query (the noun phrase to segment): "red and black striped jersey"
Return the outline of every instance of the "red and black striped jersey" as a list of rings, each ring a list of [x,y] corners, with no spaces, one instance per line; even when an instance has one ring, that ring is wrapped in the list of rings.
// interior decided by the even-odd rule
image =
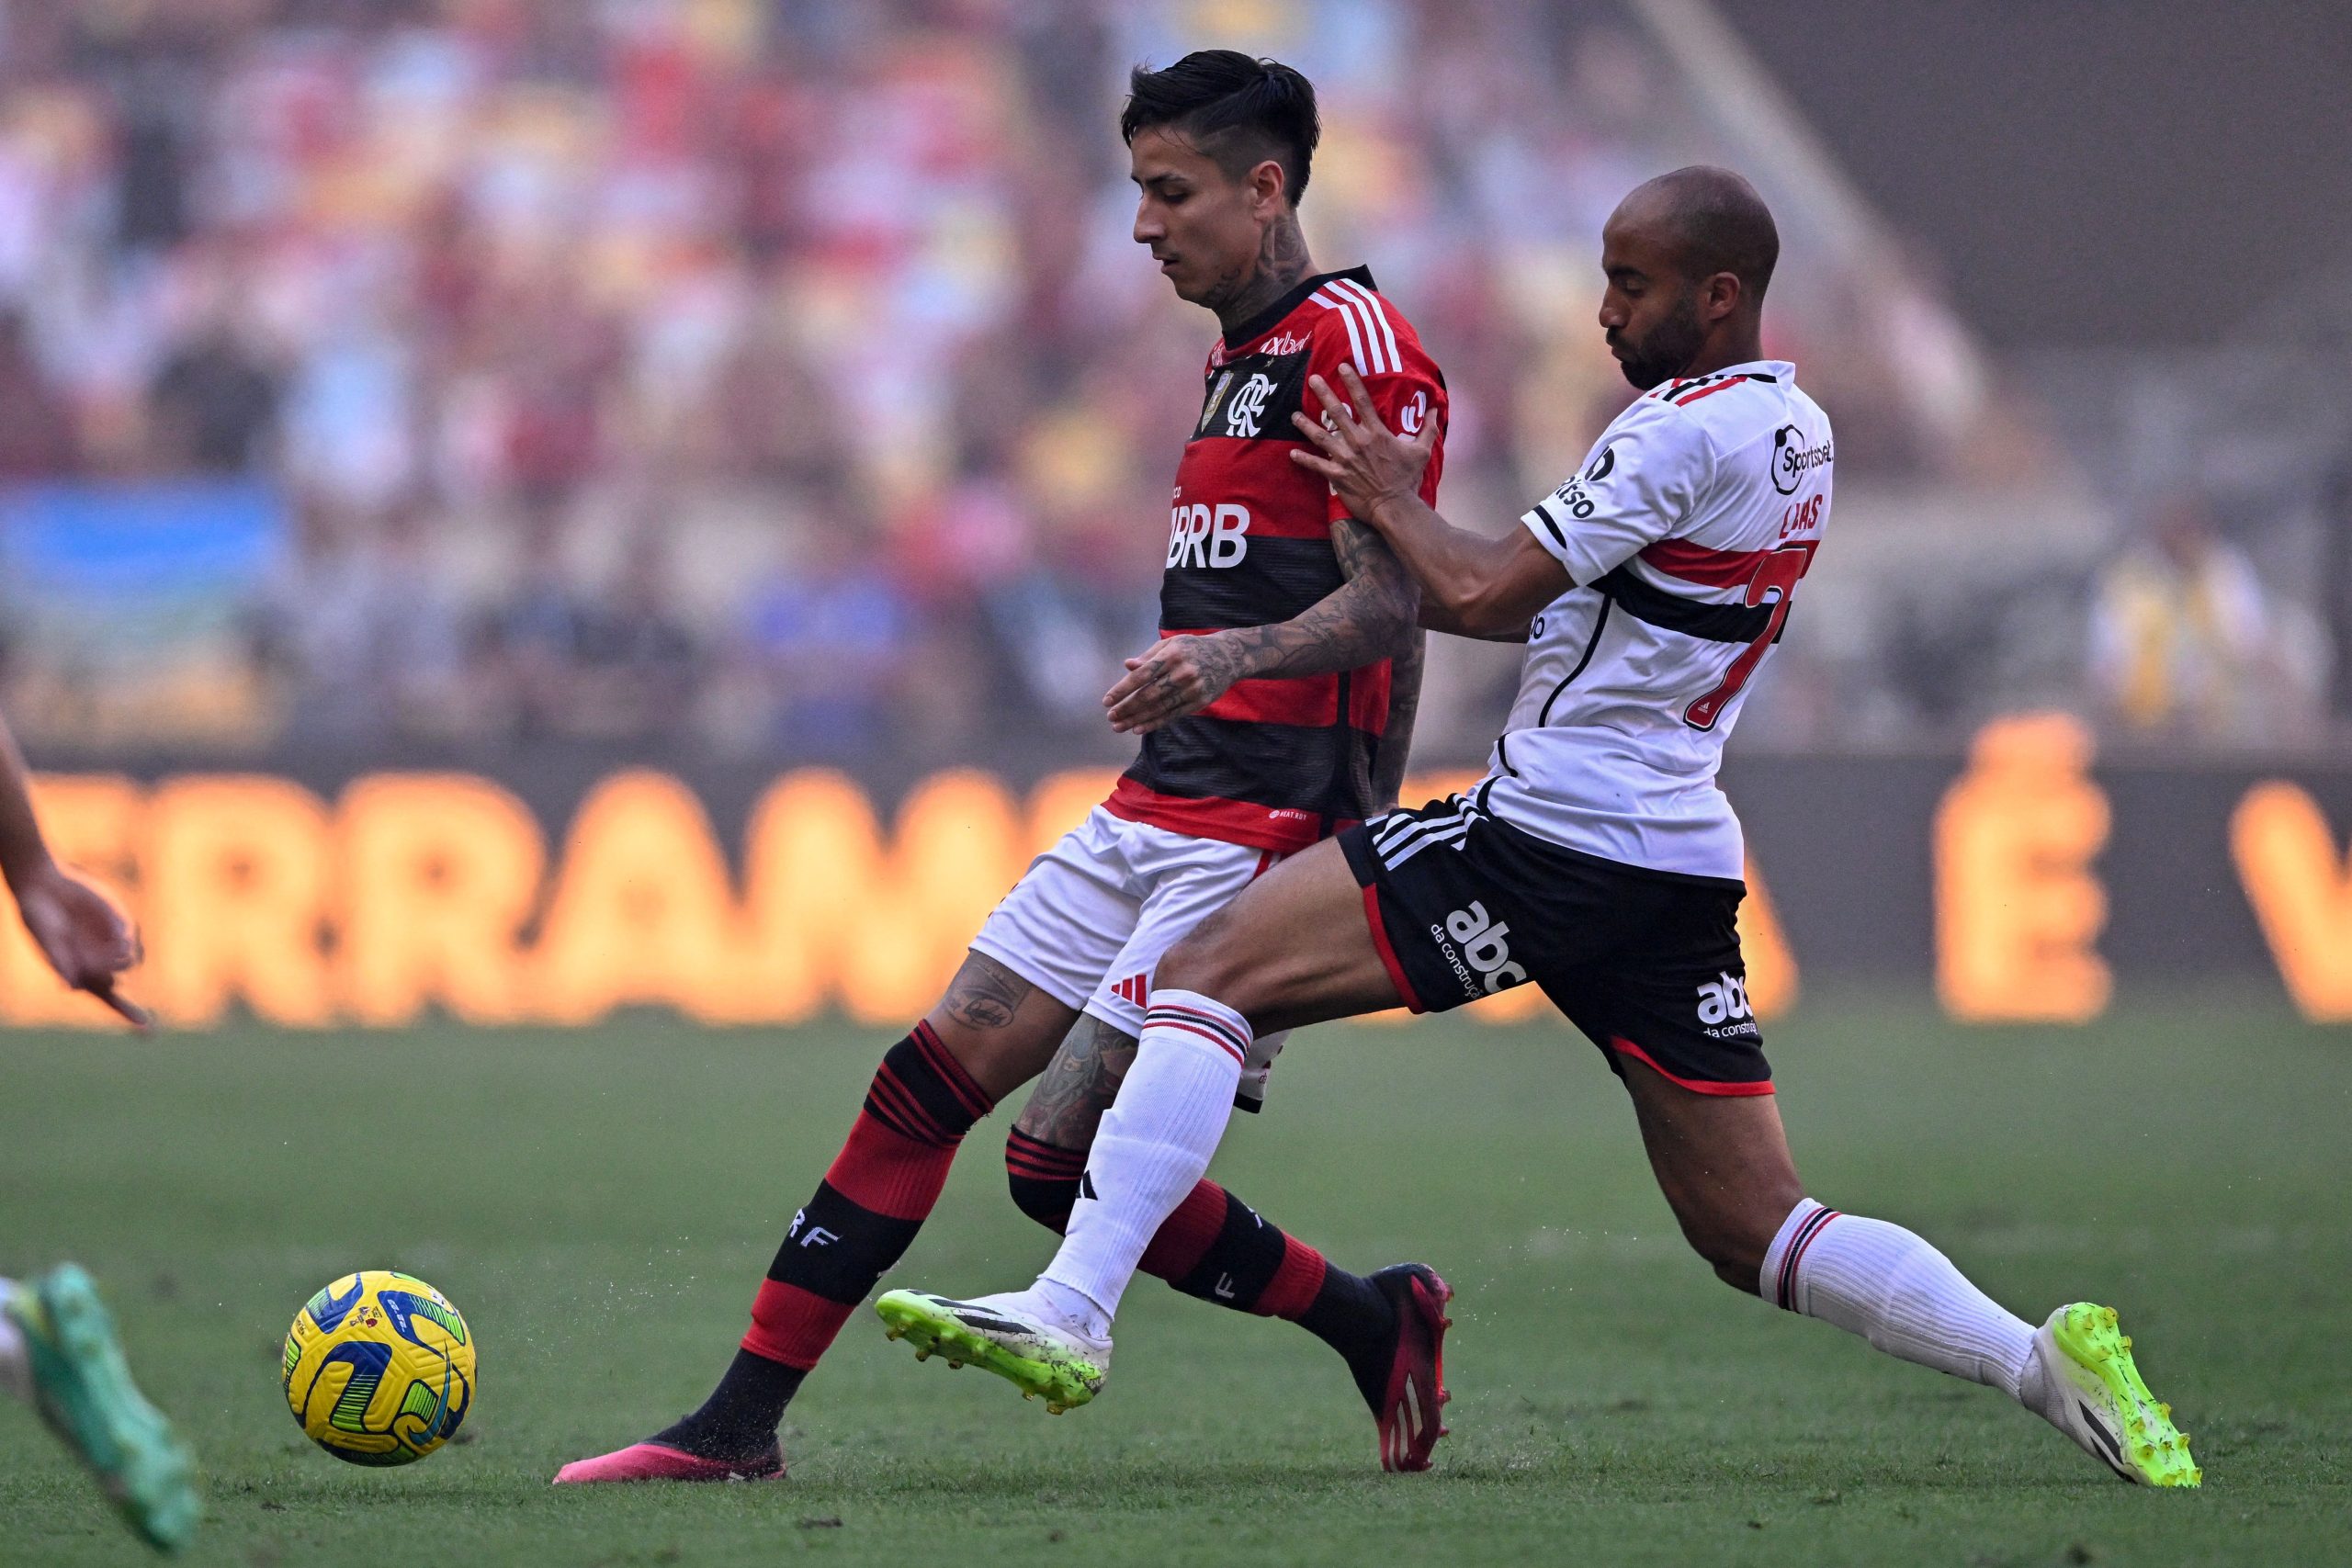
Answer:
[[[1292,423],[1293,412],[1323,413],[1307,378],[1318,374],[1338,391],[1340,365],[1354,365],[1389,428],[1413,434],[1435,419],[1441,440],[1422,479],[1421,496],[1435,502],[1448,404],[1442,377],[1403,315],[1376,292],[1369,271],[1362,268],[1308,277],[1244,329],[1224,334],[1205,364],[1204,406],[1177,470],[1161,599],[1163,637],[1288,621],[1339,588],[1344,580],[1329,529],[1346,513],[1325,481],[1289,459],[1303,438]],[[1106,805],[1114,815],[1195,836],[1291,853],[1371,813],[1374,766],[1386,725],[1391,671],[1386,660],[1317,677],[1240,681],[1199,714],[1153,730]]]

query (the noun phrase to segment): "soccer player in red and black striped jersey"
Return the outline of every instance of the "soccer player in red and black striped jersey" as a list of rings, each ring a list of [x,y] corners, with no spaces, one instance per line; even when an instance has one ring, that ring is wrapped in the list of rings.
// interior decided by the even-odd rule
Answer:
[[[1294,856],[1166,953],[1131,1069],[1100,1131],[1061,1248],[1031,1289],[967,1303],[893,1290],[876,1306],[959,1357],[1069,1405],[1092,1400],[1108,1377],[1112,1322],[1143,1247],[1207,1166],[1259,1030],[1293,1028],[1392,1007],[1439,1011],[1533,983],[1605,1054],[1627,1089],[1656,1178],[1687,1239],[1726,1284],[1851,1332],[1890,1355],[1995,1388],[2047,1420],[2123,1480],[2163,1487],[2201,1484],[2187,1439],[2143,1379],[2113,1309],[2082,1300],[2059,1306],[2037,1327],[1989,1297],[1928,1241],[1898,1224],[1826,1208],[1799,1180],[1748,998],[1737,931],[1745,852],[1738,818],[1714,781],[1725,740],[1826,533],[1837,446],[1827,414],[1798,387],[1794,364],[1762,356],[1762,302],[1780,251],[1777,225],[1753,186],[1731,170],[1694,165],[1646,181],[1622,202],[1602,231],[1600,326],[1640,398],[1611,423],[1570,477],[1500,537],[1454,527],[1428,504],[1420,480],[1430,436],[1400,434],[1351,369],[1317,389],[1294,461],[1328,479],[1417,575],[1431,626],[1526,642],[1521,684],[1483,782],[1446,801],[1385,814]]]
[[[1159,72],[1136,70],[1121,123],[1140,195],[1134,231],[1182,299],[1212,310],[1223,330],[1205,364],[1203,409],[1177,468],[1158,641],[1136,657],[1103,699],[1114,729],[1142,736],[1141,755],[1103,805],[1035,863],[986,923],[944,999],[886,1055],[845,1146],[792,1224],[753,1304],[752,1326],[718,1386],[697,1411],[643,1442],[562,1468],[560,1483],[781,1476],[780,1416],[847,1316],[910,1244],[935,1201],[959,1141],[1004,1095],[1046,1075],[1010,1135],[1006,1159],[1015,1203],[1056,1232],[1069,1221],[1098,1123],[1134,1055],[1159,956],[1277,862],[1396,804],[1419,685],[1419,592],[1378,535],[1346,514],[1325,482],[1291,461],[1310,377],[1353,367],[1393,427],[1442,436],[1444,383],[1411,328],[1362,270],[1317,273],[1296,219],[1319,131],[1312,88],[1295,70],[1229,51],[1202,51]],[[1165,1220],[1140,1266],[1203,1301],[1297,1322],[1338,1350],[1375,1417],[1385,1467],[1422,1470],[1438,1438],[1446,1284],[1419,1263],[1352,1275],[1204,1179]],[[1257,1041],[1236,1102],[1256,1110],[1281,1036]],[[1442,457],[1432,455],[1422,493],[1433,502]]]

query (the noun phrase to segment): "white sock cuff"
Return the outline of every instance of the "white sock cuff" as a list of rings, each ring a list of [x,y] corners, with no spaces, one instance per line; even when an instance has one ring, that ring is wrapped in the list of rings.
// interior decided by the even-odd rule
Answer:
[[[1145,1013],[1142,1037],[1220,1050],[1232,1058],[1238,1067],[1245,1063],[1255,1036],[1244,1016],[1211,997],[1191,991],[1171,989],[1153,992]]]
[[[1838,1213],[1809,1198],[1801,1199],[1784,1221],[1767,1251],[1759,1272],[1758,1293],[1766,1303],[1794,1312],[1804,1312],[1798,1267],[1804,1252],[1822,1230]]]

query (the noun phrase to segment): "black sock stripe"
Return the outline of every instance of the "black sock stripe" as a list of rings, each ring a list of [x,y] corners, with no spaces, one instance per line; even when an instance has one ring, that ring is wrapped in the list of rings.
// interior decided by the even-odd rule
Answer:
[[[1017,1166],[1041,1176],[1067,1174],[1074,1179],[1085,1164],[1085,1152],[1062,1147],[1025,1134],[1016,1127],[1008,1135],[1006,1152],[1007,1168]]]
[[[854,1304],[863,1300],[883,1273],[897,1262],[920,1231],[922,1221],[885,1217],[854,1202],[826,1182],[820,1182],[815,1195],[800,1212],[768,1269],[769,1280],[794,1285],[830,1301]]]
[[[943,1083],[950,1087],[969,1123],[986,1115],[995,1104],[951,1053],[927,1021],[918,1021],[910,1037],[921,1047],[927,1064]]]
[[[876,1079],[891,1078],[927,1120],[937,1127],[940,1139],[953,1143],[978,1120],[956,1089],[930,1060],[922,1044],[910,1036],[895,1044],[886,1055]]]
[[[1024,1214],[1051,1229],[1061,1231],[1066,1225],[1079,1194],[1077,1177],[1043,1179],[1011,1173],[1009,1184],[1013,1202]]]
[[[1192,1270],[1173,1285],[1187,1294],[1244,1311],[1251,1311],[1282,1264],[1288,1244],[1281,1229],[1265,1222],[1249,1205],[1227,1192],[1226,1212],[1217,1235]]]
[[[895,1085],[888,1085],[879,1075],[870,1087],[865,1103],[865,1111],[891,1131],[910,1141],[935,1145],[941,1142],[937,1131],[915,1120],[912,1108]]]

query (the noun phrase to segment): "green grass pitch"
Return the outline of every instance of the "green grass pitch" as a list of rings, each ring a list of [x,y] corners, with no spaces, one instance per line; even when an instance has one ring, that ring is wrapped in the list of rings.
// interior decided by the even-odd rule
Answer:
[[[2121,1307],[2153,1385],[2177,1406],[2207,1472],[2201,1494],[2152,1495],[2114,1483],[2057,1435],[1992,1393],[1905,1366],[1723,1288],[1686,1252],[1647,1178],[1623,1097],[1596,1055],[1563,1027],[1318,1029],[1292,1045],[1266,1116],[1238,1119],[1217,1173],[1265,1212],[1352,1267],[1424,1258],[1457,1285],[1450,1439],[1429,1476],[1379,1475],[1371,1427],[1336,1358],[1292,1325],[1225,1314],[1142,1280],[1122,1319],[1118,1376],[1101,1402],[1057,1419],[985,1375],[918,1364],[861,1312],[789,1416],[793,1478],[781,1485],[554,1491],[559,1463],[641,1436],[696,1402],[729,1353],[779,1230],[828,1162],[883,1043],[872,1031],[708,1032],[654,1018],[585,1032],[0,1037],[0,1273],[78,1257],[108,1288],[141,1374],[200,1449],[209,1514],[193,1561],[262,1568],[346,1563],[1197,1562],[2275,1563],[2352,1562],[2351,1039],[2222,998],[2137,1005],[2086,1031],[1962,1030],[1908,1002],[1822,999],[1769,1031],[1787,1117],[1810,1188],[1831,1203],[1911,1223],[2028,1316],[2080,1295]],[[328,1278],[363,1265],[417,1271],[460,1303],[481,1346],[481,1393],[459,1446],[400,1472],[347,1469],[304,1441],[278,1397],[277,1347],[293,1311]],[[132,1563],[143,1556],[23,1409],[0,1401],[0,1563]],[[938,1213],[892,1281],[979,1292],[1026,1280],[1047,1245],[1003,1196],[1001,1111],[975,1133]]]

